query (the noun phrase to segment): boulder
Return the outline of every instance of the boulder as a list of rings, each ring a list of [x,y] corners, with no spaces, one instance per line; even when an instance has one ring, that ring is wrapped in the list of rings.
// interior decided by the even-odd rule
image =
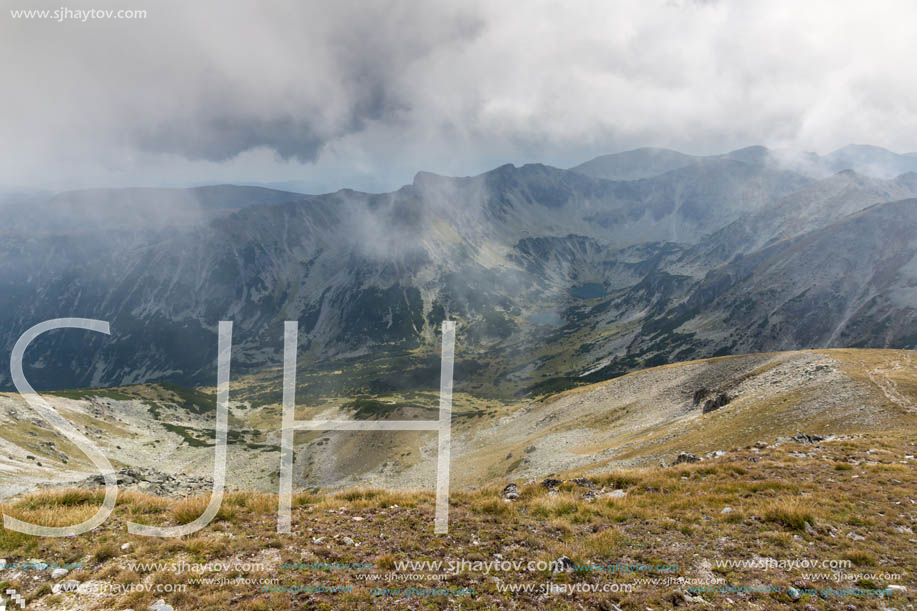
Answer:
[[[576,478],[569,481],[579,486],[587,488],[591,490],[596,490],[596,485],[592,482],[585,478]]]
[[[507,501],[514,501],[518,499],[520,495],[518,487],[516,484],[511,482],[505,487],[501,493],[502,498]]]
[[[702,410],[704,414],[720,409],[729,403],[732,399],[725,393],[719,393],[713,399],[709,399],[705,402]]]
[[[684,451],[679,453],[674,463],[674,464],[693,463],[699,462],[701,458],[699,458],[693,454]]]

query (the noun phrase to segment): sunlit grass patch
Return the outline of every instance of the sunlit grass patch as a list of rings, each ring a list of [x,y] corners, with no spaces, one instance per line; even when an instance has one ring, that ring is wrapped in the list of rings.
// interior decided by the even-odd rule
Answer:
[[[807,521],[811,525],[816,524],[816,515],[811,501],[807,502],[791,497],[784,497],[768,502],[764,507],[764,520],[777,523],[792,530],[805,531]]]

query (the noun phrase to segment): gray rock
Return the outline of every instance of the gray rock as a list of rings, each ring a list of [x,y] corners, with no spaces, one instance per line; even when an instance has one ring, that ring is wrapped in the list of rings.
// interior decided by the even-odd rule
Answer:
[[[558,487],[563,483],[562,480],[555,479],[551,478],[547,478],[541,482],[541,486],[547,490],[551,490]]]
[[[680,452],[677,457],[673,464],[694,463],[699,462],[701,458],[699,458],[693,454],[686,452]]]
[[[519,497],[519,490],[516,484],[511,482],[505,487],[501,493],[502,499],[509,501],[516,501]]]
[[[55,584],[52,588],[52,593],[57,594],[61,592],[76,592],[80,586],[80,582],[76,580],[68,580]]]
[[[725,393],[720,393],[714,398],[706,401],[703,407],[702,413],[706,414],[717,410],[723,407],[729,403],[732,399]]]
[[[160,599],[155,602],[149,606],[149,611],[174,611],[173,607],[165,603],[164,599]]]
[[[52,579],[58,579],[68,574],[69,570],[62,568],[57,568],[52,571],[51,575]]]
[[[579,486],[587,488],[591,490],[596,489],[596,485],[588,479],[584,478],[576,478],[569,481]]]
[[[861,541],[866,539],[862,536],[854,532],[850,532],[846,537],[854,541]]]
[[[796,589],[791,587],[787,589],[787,593],[793,601],[798,601],[801,597],[801,596],[800,592]]]
[[[805,443],[809,444],[816,443],[826,440],[826,436],[816,435],[810,435],[797,431],[797,435],[789,439],[798,443]]]
[[[555,565],[554,574],[565,572],[569,573],[573,571],[575,567],[575,565],[569,557],[565,556],[561,556],[555,561]]]
[[[187,496],[189,492],[206,492],[212,488],[212,480],[204,477],[186,475],[181,473],[173,475],[161,472],[156,469],[148,467],[127,467],[115,472],[115,478],[120,488],[140,490],[158,496]],[[89,488],[103,487],[105,483],[104,476],[100,474],[96,474],[76,484],[78,487]]]

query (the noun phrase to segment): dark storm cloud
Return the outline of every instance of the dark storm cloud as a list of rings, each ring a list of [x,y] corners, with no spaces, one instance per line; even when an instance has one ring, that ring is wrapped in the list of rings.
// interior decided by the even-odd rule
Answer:
[[[551,1],[359,2],[131,0],[130,8],[147,10],[146,19],[70,21],[13,19],[6,9],[59,9],[48,0],[8,0],[0,17],[0,83],[0,185],[60,186],[265,181],[296,181],[315,191],[345,186],[386,191],[408,180],[419,169],[466,175],[506,162],[540,161],[570,166],[594,155],[648,144],[707,154],[754,143],[824,152],[851,142],[868,142],[903,151],[917,149],[917,86],[906,76],[917,52],[917,41],[910,31],[917,9],[909,0],[883,0],[877,5],[844,1],[700,2],[693,0]],[[126,8],[109,0],[74,0],[68,9]]]
[[[456,44],[473,37],[477,29],[473,18],[445,11],[406,11],[403,2],[371,5],[288,5],[289,11],[269,18],[252,39],[245,22],[227,38],[250,48],[253,58],[257,58],[266,45],[276,47],[245,68],[256,73],[239,72],[237,65],[227,63],[216,53],[198,58],[200,68],[196,80],[186,92],[186,105],[128,133],[128,138],[144,151],[179,154],[190,159],[222,161],[256,147],[270,148],[280,157],[312,162],[326,142],[364,129],[368,122],[393,120],[399,112],[409,112],[410,100],[398,82],[412,63],[420,62],[435,49]],[[262,9],[254,9],[250,18],[263,18]]]

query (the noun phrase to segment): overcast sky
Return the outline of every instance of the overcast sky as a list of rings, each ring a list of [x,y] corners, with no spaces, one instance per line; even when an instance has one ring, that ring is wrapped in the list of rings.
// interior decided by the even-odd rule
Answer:
[[[418,169],[453,175],[475,174],[503,163],[543,162],[566,167],[604,153],[645,146],[665,146],[693,153],[716,153],[752,144],[827,152],[848,143],[871,143],[902,152],[917,150],[916,4],[912,1],[618,1],[305,2],[298,0],[211,2],[180,0],[80,1],[4,0],[0,27],[0,186],[62,188],[101,186],[295,182],[299,188],[317,193],[346,186],[383,192],[410,181]],[[62,7],[73,9],[131,8],[147,10],[146,20],[13,19],[10,10]]]

